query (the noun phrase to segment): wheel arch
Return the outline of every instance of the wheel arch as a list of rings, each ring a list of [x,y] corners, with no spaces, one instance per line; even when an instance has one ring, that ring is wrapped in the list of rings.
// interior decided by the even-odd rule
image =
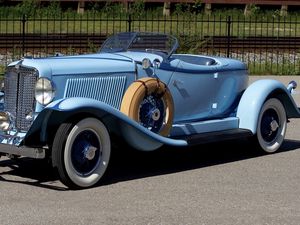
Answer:
[[[102,119],[91,110],[86,109],[82,108],[82,110],[78,111],[77,110],[71,111],[60,111],[53,109],[47,109],[42,111],[34,122],[33,126],[30,129],[26,135],[24,141],[26,145],[38,144],[42,145],[49,144],[52,142],[57,129],[63,123],[75,123],[84,118],[89,117],[93,117],[98,119],[102,121]],[[39,143],[36,142],[39,141]]]
[[[245,91],[240,100],[237,110],[237,116],[239,119],[239,128],[247,129],[251,130],[254,135],[256,133],[258,118],[261,109],[265,101],[270,98],[276,98],[282,103],[284,107],[286,112],[287,118],[300,118],[300,112],[298,108],[291,95],[286,88],[282,83],[276,80],[265,80],[259,80],[250,85]]]

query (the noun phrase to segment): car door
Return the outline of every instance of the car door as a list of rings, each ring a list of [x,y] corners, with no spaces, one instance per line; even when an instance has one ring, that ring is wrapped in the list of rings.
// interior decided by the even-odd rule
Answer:
[[[175,59],[170,62],[170,68],[173,68],[174,71],[169,81],[168,86],[172,94],[175,108],[174,118],[174,122],[186,121],[195,120],[202,120],[214,117],[215,116],[214,112],[217,107],[217,103],[215,102],[218,82],[217,81],[218,74],[217,74],[215,69],[208,69],[207,66],[201,66],[197,65],[197,68],[193,67],[193,64],[187,66],[188,63]]]
[[[192,55],[174,55],[171,59],[164,61],[159,68],[158,74],[163,82],[167,83],[173,98],[175,111],[174,114],[174,122],[177,123],[189,121],[197,121],[228,117],[229,116],[233,116],[240,97],[247,86],[248,78],[246,68],[244,64],[232,59],[218,58],[217,61],[211,57]]]

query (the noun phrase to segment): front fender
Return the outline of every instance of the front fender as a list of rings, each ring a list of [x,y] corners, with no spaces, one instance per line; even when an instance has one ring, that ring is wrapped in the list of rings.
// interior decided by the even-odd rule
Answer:
[[[25,139],[34,134],[39,133],[41,141],[47,142],[47,132],[51,126],[55,127],[54,124],[59,124],[78,114],[88,114],[107,121],[114,121],[114,123],[108,123],[110,122],[105,123],[109,131],[113,124],[119,124],[117,128],[120,133],[130,145],[138,149],[146,151],[154,150],[158,148],[163,144],[177,146],[187,146],[187,142],[184,140],[177,140],[161,136],[150,131],[118,110],[105,103],[95,100],[87,98],[66,98],[68,99],[58,100],[50,104],[39,114],[31,128],[26,135]]]
[[[258,119],[260,111],[264,103],[267,99],[271,97],[278,98],[282,103],[285,109],[288,118],[300,118],[300,111],[292,97],[285,86],[281,82],[274,80],[264,79],[266,80],[259,80],[250,85],[246,90],[242,96],[239,104],[237,110],[237,117],[240,119],[239,128],[252,130],[252,133],[256,133]]]

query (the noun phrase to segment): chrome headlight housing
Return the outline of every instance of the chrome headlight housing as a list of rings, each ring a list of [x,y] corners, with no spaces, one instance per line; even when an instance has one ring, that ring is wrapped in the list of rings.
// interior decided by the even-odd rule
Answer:
[[[7,131],[11,128],[12,124],[12,122],[10,114],[7,112],[0,112],[0,131]]]
[[[35,87],[35,98],[39,104],[46,105],[50,103],[53,99],[55,95],[55,92],[54,87],[51,81],[47,78],[42,77],[37,80]]]
[[[142,61],[142,66],[144,70],[145,70],[151,67],[151,63],[150,59],[146,58],[145,57]]]
[[[4,84],[5,82],[3,78],[0,83],[0,92],[4,92]]]

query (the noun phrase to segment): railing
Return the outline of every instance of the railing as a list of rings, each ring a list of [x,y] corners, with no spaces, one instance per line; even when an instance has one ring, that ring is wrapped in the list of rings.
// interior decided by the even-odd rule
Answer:
[[[296,17],[286,18],[263,18],[238,16],[232,17],[193,15],[186,16],[180,15],[165,17],[150,15],[136,16],[126,15],[92,15],[68,17],[69,16],[34,18],[20,17],[0,18],[0,68],[17,59],[24,56],[42,57],[59,53],[69,55],[96,52],[107,36],[117,32],[132,31],[143,31],[169,33],[178,37],[181,46],[178,52],[187,53],[225,56],[241,60],[248,64],[249,69],[252,74],[300,74],[300,22]]]

